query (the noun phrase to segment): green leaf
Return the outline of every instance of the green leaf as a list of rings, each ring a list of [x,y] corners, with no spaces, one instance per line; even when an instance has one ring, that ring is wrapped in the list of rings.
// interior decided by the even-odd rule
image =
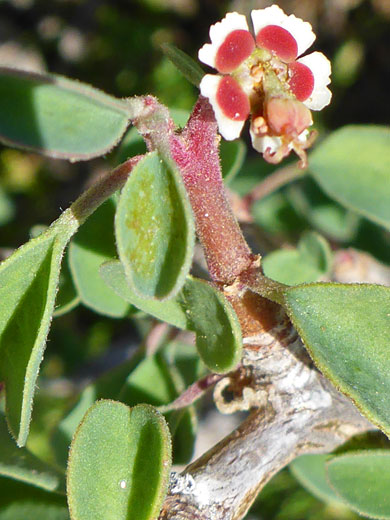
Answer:
[[[339,498],[330,486],[327,479],[325,465],[326,461],[329,460],[329,455],[321,455],[303,455],[295,459],[289,466],[292,473],[303,486],[316,497],[325,502],[340,502]]]
[[[23,446],[27,438],[37,377],[44,350],[51,319],[53,313],[62,255],[67,242],[77,227],[77,222],[71,217],[67,220],[63,218],[46,231],[20,248],[0,265],[0,380],[5,381],[7,419],[9,426],[19,445]]]
[[[0,478],[0,520],[69,520],[68,510],[65,497],[55,493],[51,493],[23,483],[6,478]]]
[[[168,364],[163,353],[159,351],[155,354],[147,357],[142,361],[138,365],[129,375],[118,397],[120,401],[130,406],[133,406],[139,403],[146,403],[154,406],[158,406],[169,403],[175,399],[177,395]],[[153,385],[149,384],[153,380]]]
[[[307,223],[294,209],[289,202],[285,193],[286,189],[272,194],[254,203],[251,210],[255,223],[266,232],[273,235],[277,234],[289,237],[298,237],[300,233],[307,228]],[[240,175],[238,179],[242,176]]]
[[[331,266],[331,260],[332,254],[329,245],[325,239],[315,232],[307,232],[299,241],[297,249],[280,249],[269,254],[262,260],[262,264],[265,275],[279,282],[292,285],[315,281],[328,272]]]
[[[110,519],[121,520],[151,520],[157,518],[167,489],[170,469],[170,437],[168,428],[162,415],[149,405],[139,405],[131,409],[119,402],[101,400],[89,409],[79,427],[73,440],[69,456],[68,473],[68,495],[69,507],[72,520],[106,520]]]
[[[179,328],[190,330],[196,332],[196,346],[203,361],[211,371],[223,373],[233,369],[240,359],[242,345],[241,332],[238,320],[233,309],[230,304],[222,294],[207,283],[198,279],[188,277],[182,289],[175,298],[163,302],[154,300],[143,299],[137,296],[126,284],[122,266],[118,263],[111,262],[102,266],[101,271],[104,280],[125,299],[140,309]]]
[[[318,283],[286,288],[283,291],[284,304],[291,319],[298,331],[318,368],[344,393],[351,398],[363,414],[389,436],[390,432],[390,404],[389,400],[390,388],[390,288],[365,284],[324,284]]]
[[[185,307],[190,329],[196,332],[196,346],[203,361],[212,372],[224,373],[233,369],[240,360],[242,347],[241,329],[236,314],[227,299],[218,291],[206,282],[196,279],[189,279],[189,283],[185,284],[182,291],[183,303]]]
[[[101,276],[104,282],[111,288],[124,300],[141,310],[153,316],[162,321],[164,321],[181,329],[187,329],[188,320],[179,294],[173,298],[162,302],[158,300],[141,298],[128,285],[122,264],[118,261],[111,261],[102,265],[100,269]]]
[[[70,244],[69,253],[70,268],[81,302],[88,307],[99,313],[113,317],[123,317],[129,312],[129,305],[105,284],[101,278],[99,272],[100,265],[116,256],[113,225],[116,206],[112,197],[102,204],[87,220],[80,228]]]
[[[149,154],[137,164],[122,191],[115,219],[115,230],[119,255],[129,282],[134,290],[142,297],[162,299],[172,297],[178,292],[183,284],[191,266],[194,243],[194,225],[192,212],[184,186],[179,175],[174,168],[168,167],[166,162],[160,159],[157,151]]]
[[[117,399],[120,392],[127,379],[128,375],[140,361],[143,357],[143,353],[136,351],[135,355],[123,363],[105,372],[92,383],[85,387],[72,403],[53,431],[51,438],[51,443],[57,462],[60,466],[66,467],[69,448],[73,436],[80,422],[90,406],[98,399]]]
[[[327,463],[327,472],[330,483],[337,493],[349,506],[360,514],[365,515],[371,518],[382,519],[390,519],[390,453],[386,450],[371,450],[373,451],[357,452],[336,457]]]
[[[184,390],[186,385],[190,385],[194,382],[199,371],[200,360],[194,347],[180,343],[170,343],[165,345],[156,353],[145,358],[130,373],[118,397],[120,401],[130,406],[140,403],[145,403],[158,406],[170,403]],[[192,456],[197,427],[197,422],[194,405],[183,410],[170,412],[165,415],[169,425],[172,425],[172,436],[174,463],[176,464],[188,462]],[[181,369],[183,361],[192,365],[192,378],[185,383]],[[152,386],[149,382],[154,381]]]
[[[390,230],[390,184],[389,180],[390,160],[390,130],[387,126],[347,126],[333,133],[318,146],[310,156],[310,171],[318,183],[327,194],[348,208],[353,209],[362,215]]]
[[[339,241],[351,241],[356,235],[361,218],[356,212],[346,209],[326,195],[311,177],[307,176],[301,182],[292,184],[285,189],[284,192],[289,202],[297,213],[308,221],[311,227],[313,227],[321,233],[330,238]]]
[[[246,147],[243,141],[239,139],[231,141],[222,140],[220,144],[220,150],[221,166],[223,175],[225,182],[230,183],[240,170],[244,162],[246,154]]]
[[[201,67],[200,67],[198,63],[185,53],[172,44],[165,43],[160,46],[167,57],[176,67],[183,75],[187,80],[197,87],[199,86],[201,80],[205,74]]]
[[[117,144],[127,127],[129,119],[128,110],[123,102],[85,84],[58,76],[33,73],[0,67],[0,141],[6,144],[43,153],[51,157],[69,159],[73,161],[89,159],[106,153]]]
[[[26,449],[17,447],[14,441],[9,435],[4,416],[0,415],[0,475],[6,477],[30,484],[48,491],[54,491],[65,492],[65,475],[61,473],[53,467],[42,461]]]

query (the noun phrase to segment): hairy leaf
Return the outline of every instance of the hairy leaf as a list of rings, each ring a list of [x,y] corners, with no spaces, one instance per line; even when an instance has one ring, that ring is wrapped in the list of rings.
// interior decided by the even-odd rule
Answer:
[[[157,151],[149,154],[137,164],[122,191],[115,219],[115,230],[119,256],[124,267],[127,278],[132,287],[141,297],[162,299],[174,296],[182,286],[191,266],[194,243],[194,227],[192,211],[180,175],[160,158]]]
[[[6,68],[0,68],[0,139],[3,143],[43,153],[51,157],[69,159],[73,161],[89,159],[107,153],[119,140],[127,128],[129,116],[125,103],[106,94],[90,86],[58,76],[27,72]]]
[[[0,265],[0,379],[5,382],[7,419],[9,426],[19,445],[23,447],[27,438],[36,383],[53,311],[63,251],[71,235],[75,232],[77,225],[76,220],[68,219],[52,226],[46,231],[20,248]]]
[[[389,436],[390,432],[390,403],[388,398],[390,391],[390,288],[365,284],[324,284],[319,283],[283,288],[283,297],[287,311],[317,366],[338,388],[353,400],[362,413]]]
[[[382,519],[390,519],[390,454],[388,450],[371,450],[369,451],[352,453],[336,457],[329,461],[327,465],[327,472],[330,483],[340,497],[353,509],[359,513],[371,518]]]
[[[110,518],[117,520],[151,520],[157,517],[166,492],[169,478],[171,456],[169,431],[162,415],[149,405],[138,405],[131,409],[123,404],[115,401],[101,400],[89,409],[79,427],[73,440],[69,456],[68,473],[68,501],[72,520],[106,520]]]
[[[110,262],[102,266],[101,271],[104,280],[127,301],[144,311],[179,328],[195,331],[196,337],[196,344],[199,353],[206,366],[214,372],[223,373],[233,369],[240,359],[242,345],[240,325],[234,311],[230,304],[222,294],[206,282],[188,276],[182,289],[174,298],[162,302],[156,300],[140,298],[132,289],[127,286],[122,266],[117,262]]]

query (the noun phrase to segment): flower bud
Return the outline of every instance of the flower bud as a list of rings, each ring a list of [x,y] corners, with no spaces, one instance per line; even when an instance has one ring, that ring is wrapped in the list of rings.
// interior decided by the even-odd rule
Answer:
[[[273,97],[265,102],[265,112],[268,125],[272,135],[281,136],[287,136],[293,138],[297,137],[313,123],[310,110],[301,102],[292,98],[277,98]]]

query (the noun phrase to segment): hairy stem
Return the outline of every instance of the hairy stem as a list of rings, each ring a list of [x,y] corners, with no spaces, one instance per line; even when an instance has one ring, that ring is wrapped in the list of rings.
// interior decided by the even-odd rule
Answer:
[[[231,283],[240,273],[251,265],[253,257],[227,200],[223,183],[219,157],[219,138],[214,114],[211,106],[205,98],[200,97],[183,132],[177,132],[166,108],[154,98],[148,96],[144,98],[145,110],[133,122],[143,136],[150,150],[157,150],[163,159],[173,166],[178,168],[183,179],[194,214],[198,236],[203,247],[210,275],[215,282]]]
[[[77,220],[79,226],[106,200],[114,193],[124,185],[129,175],[134,167],[143,156],[136,156],[128,160],[112,171],[106,173],[103,177],[80,196],[70,207],[68,211],[72,214],[73,218]]]
[[[198,235],[204,249],[211,277],[216,281],[227,283],[231,282],[244,270],[250,266],[253,260],[253,256],[244,238],[227,199],[223,183],[219,155],[219,137],[217,131],[217,126],[212,108],[205,98],[200,97],[181,136],[182,140],[173,147],[173,156],[180,168],[195,216]]]

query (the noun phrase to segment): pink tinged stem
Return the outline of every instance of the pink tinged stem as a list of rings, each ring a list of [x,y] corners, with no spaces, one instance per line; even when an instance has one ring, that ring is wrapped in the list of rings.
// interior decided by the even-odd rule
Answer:
[[[227,200],[223,183],[219,155],[219,137],[217,131],[217,125],[212,108],[206,98],[200,96],[186,126],[181,135],[171,134],[170,139],[172,156],[180,169],[195,217],[197,233],[203,247],[210,275],[214,281],[225,283],[231,283],[239,274],[250,266],[254,258],[243,236]]]

